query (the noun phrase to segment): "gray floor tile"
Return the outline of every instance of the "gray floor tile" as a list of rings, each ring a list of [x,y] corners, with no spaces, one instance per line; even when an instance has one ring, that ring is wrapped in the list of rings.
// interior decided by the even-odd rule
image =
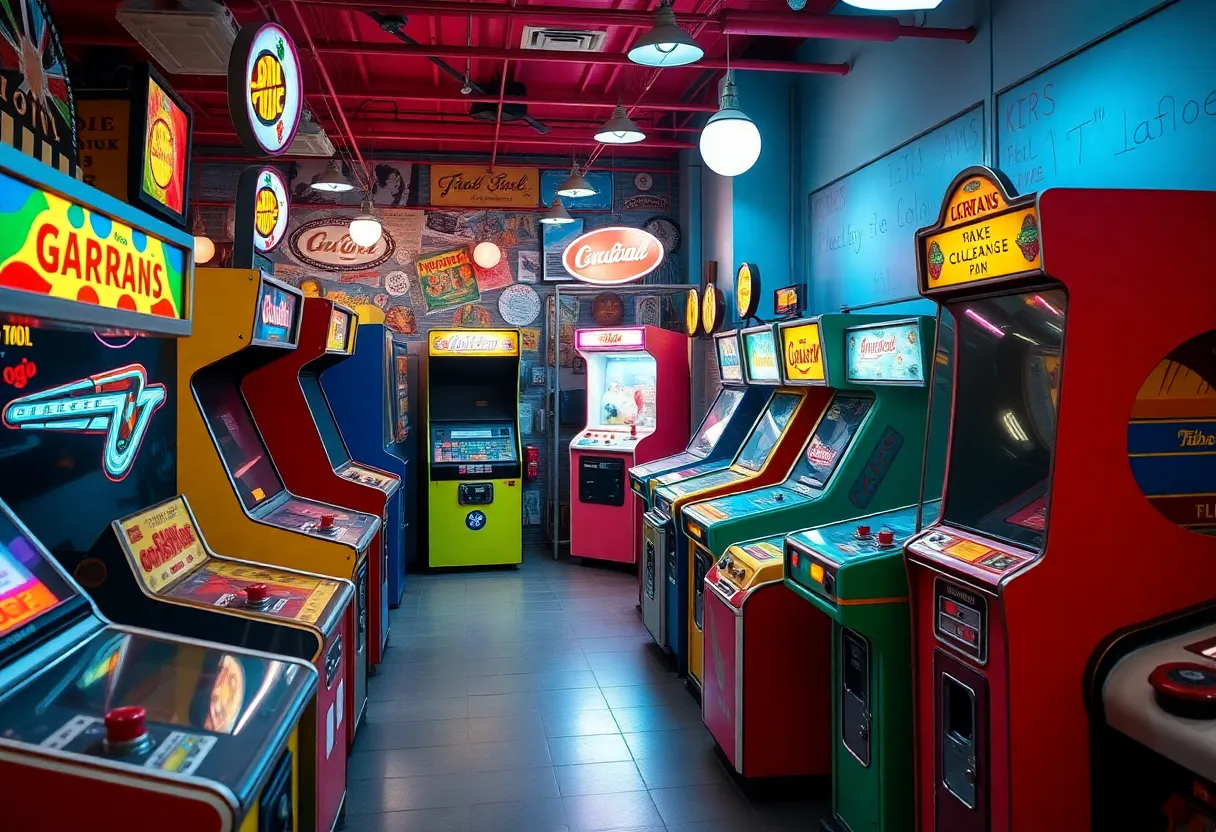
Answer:
[[[480,804],[472,806],[470,832],[568,832],[569,828],[566,824],[564,807],[560,798]]]
[[[561,796],[565,797],[594,794],[606,794],[633,791],[642,791],[647,788],[632,760],[619,762],[597,763],[555,767],[555,773]]]
[[[602,690],[609,708],[631,708],[652,707],[680,703],[688,701],[695,707],[695,702],[689,695],[683,683],[679,682],[665,682],[660,684],[627,686],[623,687],[607,687]]]
[[[539,715],[528,714],[497,717],[477,717],[469,719],[469,740],[473,743],[515,741],[538,737],[544,734],[544,726]]]
[[[468,745],[456,745],[362,751],[356,751],[348,760],[348,781],[383,778],[406,777],[459,773],[469,770],[470,753]]]
[[[361,728],[354,747],[356,751],[434,746],[461,745],[468,742],[468,722],[464,719],[457,720],[379,723],[369,718]]]
[[[703,726],[669,731],[634,733],[626,733],[624,737],[635,759],[643,758],[673,752],[705,751],[713,748],[713,738]]]
[[[520,768],[533,768],[551,765],[551,758],[548,745],[543,737],[538,736],[524,740],[499,742],[476,743],[470,746],[470,767],[473,772]]]
[[[633,733],[674,730],[695,727],[701,724],[701,718],[692,701],[684,705],[669,705],[654,707],[628,708],[614,708],[613,712],[623,733]]]
[[[634,791],[609,794],[597,794],[566,797],[562,799],[570,832],[601,832],[605,830],[622,830],[663,824],[662,817],[646,791]]]
[[[379,723],[447,720],[465,718],[469,715],[468,700],[464,697],[442,699],[400,699],[393,701],[380,701],[369,703],[367,714],[369,720]]]
[[[392,778],[352,781],[348,787],[348,817],[359,814],[421,809],[428,809],[470,805],[470,776],[465,773],[452,774],[402,778]]]
[[[379,814],[358,816],[357,822],[352,825],[353,817],[347,823],[345,829],[360,832],[468,832],[471,828],[471,811],[468,806],[408,811],[391,812]]]
[[[557,713],[547,713],[542,716],[544,733],[548,737],[582,736],[608,734],[619,734],[619,728],[610,710],[595,710],[565,711]]]
[[[602,735],[555,737],[549,739],[549,749],[554,766],[623,761],[631,759],[630,751],[623,738],[618,734]]]
[[[540,713],[540,709],[536,697],[530,692],[525,693],[511,693],[468,697],[467,712],[470,717],[515,716]]]
[[[538,800],[560,797],[554,771],[550,766],[537,768],[507,769],[477,773],[469,782],[471,803],[475,804]]]
[[[607,708],[607,704],[599,690],[595,688],[575,688],[544,691],[538,691],[533,694],[541,712],[546,714],[585,710],[598,710]]]
[[[662,817],[664,823],[673,823],[718,820],[749,822],[753,816],[752,808],[733,783],[715,783],[650,790],[650,794]]]
[[[635,763],[648,789],[653,789],[712,784],[723,784],[731,782],[731,775],[710,749],[694,750],[668,752],[646,757],[635,758]]]

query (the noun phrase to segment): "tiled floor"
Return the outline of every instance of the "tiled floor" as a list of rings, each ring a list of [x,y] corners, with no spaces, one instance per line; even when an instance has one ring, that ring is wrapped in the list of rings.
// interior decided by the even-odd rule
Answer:
[[[739,791],[714,755],[712,739],[701,723],[698,707],[675,676],[653,657],[636,611],[636,579],[607,569],[558,563],[534,552],[519,571],[410,576],[405,603],[392,613],[393,640],[377,675],[370,680],[368,717],[351,758],[347,828],[351,832],[576,832],[629,829],[638,832],[767,832],[771,830],[817,830],[823,801],[752,805]]]

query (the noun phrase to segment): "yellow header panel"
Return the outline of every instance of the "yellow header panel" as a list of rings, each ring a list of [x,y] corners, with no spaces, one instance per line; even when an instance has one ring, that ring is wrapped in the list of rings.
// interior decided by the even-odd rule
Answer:
[[[349,354],[353,353],[353,335],[359,320],[350,309],[335,304],[331,311],[329,329],[326,348],[328,352],[335,352]]]
[[[135,574],[146,589],[153,594],[158,594],[169,584],[191,572],[207,561],[209,557],[200,539],[184,499],[179,496],[114,523],[116,533],[123,548],[133,565]]]
[[[782,328],[784,366],[785,382],[790,383],[821,383],[825,381],[825,372],[819,325],[816,321],[804,324]]]
[[[429,354],[433,356],[510,356],[519,354],[519,334],[517,330],[431,330],[428,337]]]

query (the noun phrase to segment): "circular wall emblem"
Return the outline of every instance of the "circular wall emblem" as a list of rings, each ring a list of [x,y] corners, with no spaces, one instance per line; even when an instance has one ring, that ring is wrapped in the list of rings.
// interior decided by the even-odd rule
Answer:
[[[410,286],[410,279],[408,274],[403,271],[397,270],[388,272],[384,277],[384,287],[387,294],[394,297],[397,297],[408,294]]]
[[[279,246],[284,238],[288,222],[289,202],[287,183],[283,175],[278,169],[266,167],[259,172],[255,195],[254,232],[255,247],[262,253],[269,253]]]
[[[157,118],[153,123],[149,132],[149,145],[150,171],[157,186],[166,190],[172,182],[176,157],[174,135],[167,121],[162,118]]]
[[[662,244],[665,251],[669,254],[674,254],[679,250],[682,240],[682,235],[679,227],[675,221],[668,217],[660,216],[650,218],[643,223],[642,229],[657,238]]]
[[[718,325],[721,321],[723,301],[721,295],[714,284],[710,283],[704,287],[702,297],[701,318],[704,334],[711,335],[717,330]]]
[[[759,269],[755,264],[744,263],[739,266],[735,280],[736,310],[738,318],[742,321],[746,321],[755,315],[759,304],[761,287]]]
[[[479,531],[485,527],[487,520],[485,513],[479,510],[470,511],[466,516],[465,523],[467,528],[473,531]]]
[[[257,156],[276,156],[285,152],[294,138],[302,112],[302,87],[299,57],[290,35],[278,24],[266,22],[244,26],[238,35],[232,49],[227,75],[230,114],[238,137],[246,150]]]
[[[686,295],[685,324],[686,335],[690,337],[695,337],[698,333],[701,322],[701,301],[700,294],[697,288],[694,287],[689,289]]]
[[[498,302],[499,313],[503,320],[512,326],[526,326],[532,323],[540,315],[541,309],[540,299],[536,291],[528,285],[516,284],[505,289],[499,297]]]
[[[649,191],[653,186],[653,178],[650,173],[640,172],[635,177],[634,183],[636,188],[640,191],[645,192]]]

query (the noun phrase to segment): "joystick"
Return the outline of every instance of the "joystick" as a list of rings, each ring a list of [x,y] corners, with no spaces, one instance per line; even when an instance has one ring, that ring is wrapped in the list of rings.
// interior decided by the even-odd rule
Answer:
[[[146,708],[136,705],[113,708],[105,714],[104,721],[106,747],[112,752],[121,754],[137,752],[150,744],[146,726]]]
[[[326,531],[330,530],[334,527],[335,516],[329,513],[320,515],[319,528]]]
[[[269,587],[264,583],[255,583],[247,586],[245,590],[248,606],[257,606],[266,602],[269,597]]]
[[[856,533],[856,537],[860,539],[869,539],[871,535],[871,529],[869,525],[858,525]]]
[[[894,532],[887,529],[883,529],[878,532],[877,537],[877,545],[880,547],[892,547],[894,544]]]

